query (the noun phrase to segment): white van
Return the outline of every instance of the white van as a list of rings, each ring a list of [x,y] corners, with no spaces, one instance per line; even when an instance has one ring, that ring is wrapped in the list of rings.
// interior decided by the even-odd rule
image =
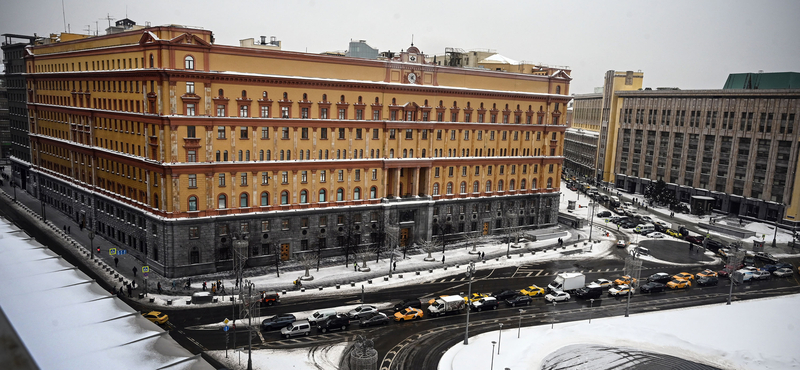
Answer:
[[[296,321],[292,323],[288,326],[281,329],[281,335],[287,339],[293,336],[303,335],[308,336],[311,330],[311,325],[306,319],[301,321]]]
[[[620,201],[618,197],[616,196],[610,196],[609,199],[612,206],[613,207],[619,207],[620,205]]]
[[[635,233],[640,233],[648,231],[653,231],[655,230],[655,226],[652,224],[648,223],[646,224],[641,224],[637,226],[634,230]]]
[[[337,314],[337,312],[333,309],[326,309],[322,310],[319,310],[315,312],[310,316],[309,315],[308,321],[313,325],[314,325],[318,322],[322,322],[323,321],[329,317],[338,315]]]

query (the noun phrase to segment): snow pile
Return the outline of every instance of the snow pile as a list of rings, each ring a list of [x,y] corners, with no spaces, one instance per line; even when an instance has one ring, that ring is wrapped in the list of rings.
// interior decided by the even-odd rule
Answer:
[[[340,370],[339,363],[342,356],[349,343],[345,342],[336,344],[310,348],[282,349],[261,349],[252,351],[252,361],[254,369],[286,369],[309,370]],[[226,350],[206,351],[220,362],[231,369],[247,369],[247,349],[229,350],[226,359]]]
[[[538,369],[547,357],[565,347],[572,345],[622,347],[679,357],[686,360],[727,369],[771,369],[780,370],[800,367],[800,351],[796,340],[800,319],[796,313],[800,303],[800,294],[773,298],[735,302],[730,306],[723,304],[638,314],[628,317],[616,317],[556,324],[552,330],[550,324],[522,329],[520,340],[516,338],[517,328],[511,328],[503,331],[500,354],[494,356],[494,369]],[[492,342],[498,340],[499,332],[495,331],[472,337],[468,346],[459,344],[446,351],[437,368],[442,370],[490,367]]]

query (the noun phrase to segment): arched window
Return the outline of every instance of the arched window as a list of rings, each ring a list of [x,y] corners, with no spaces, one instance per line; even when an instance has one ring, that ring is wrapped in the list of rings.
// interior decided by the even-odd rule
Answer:
[[[322,100],[323,102],[327,102],[327,94],[323,94],[322,96]]]
[[[262,91],[262,98],[263,100],[267,100],[268,94],[266,91]]]
[[[410,149],[409,152],[409,157],[414,158],[414,156],[413,149]]]
[[[370,199],[373,199],[377,198],[377,188],[376,186],[372,186],[370,189]]]
[[[271,150],[267,150],[266,153],[266,160],[271,160]]]
[[[443,102],[441,99],[439,102],[439,107],[443,107]]]
[[[346,96],[342,95],[340,97],[340,102],[345,102],[345,97]]]
[[[556,90],[555,92],[556,94],[560,94],[561,90],[561,87],[560,86],[556,86]]]
[[[156,193],[154,196],[154,207],[157,209],[159,209],[159,205],[160,205],[158,196]]]
[[[426,149],[423,148],[422,151],[422,158],[426,158]]]
[[[434,183],[433,186],[433,195],[439,195],[439,183]]]
[[[303,93],[303,100],[306,101],[307,99],[307,93]]]
[[[153,54],[150,54],[149,61],[149,68],[154,68],[154,58]]]
[[[269,193],[267,192],[262,192],[261,195],[261,203],[260,201],[261,206],[269,206]]]
[[[222,194],[218,196],[218,209],[226,209],[227,207],[227,199],[226,195]]]
[[[218,97],[223,97],[224,95],[224,91],[223,89],[219,89],[218,92]]]
[[[326,202],[326,191],[325,189],[321,189],[319,192],[319,202]]]
[[[300,193],[300,203],[304,204],[307,203],[308,203],[308,193],[306,190],[302,190]]]
[[[375,151],[376,150],[372,149],[370,151],[370,158],[375,158]]]
[[[532,189],[537,189],[537,179],[533,179],[532,182],[531,190]]]
[[[552,188],[552,184],[553,182],[552,178],[548,178],[547,183],[547,189],[548,189]]]
[[[242,98],[246,98],[247,97],[247,93],[246,90],[242,90],[241,95]]]
[[[228,152],[226,149],[223,153],[223,161],[228,161]]]
[[[503,180],[499,180],[497,186],[497,191],[504,191],[504,184]]]
[[[240,207],[243,208],[249,207],[248,193],[242,193],[240,196]]]
[[[355,188],[354,191],[353,199],[356,200],[360,200],[361,198],[361,194],[360,188]]]
[[[362,104],[362,96],[358,96],[358,100],[357,100],[359,104]]]
[[[375,104],[379,104],[379,98],[377,97],[375,97]]]
[[[238,152],[238,159],[239,161],[243,161],[243,152],[244,151],[240,150]]]
[[[473,184],[473,193],[478,193],[479,191],[479,182],[477,181],[476,180]]]
[[[392,105],[396,105],[396,98],[392,98]]]
[[[218,149],[216,152],[216,161],[221,161],[221,153]]]
[[[190,196],[188,202],[188,210],[191,211],[197,211],[197,197],[195,196]]]
[[[280,153],[280,160],[284,160],[285,156],[285,154],[284,150],[281,150]]]
[[[388,157],[393,158],[394,158],[394,149],[390,149],[390,156]]]
[[[526,179],[522,179],[520,183],[520,188],[521,190],[525,190],[526,188]]]
[[[486,183],[485,190],[486,192],[490,192],[492,191],[492,187],[491,180],[487,180]]]
[[[283,92],[283,99],[284,101],[288,100],[288,94],[287,92]]]
[[[291,160],[291,150],[287,150],[287,158],[285,159],[290,160]]]
[[[408,158],[408,154],[407,149],[403,149],[403,158]]]
[[[344,191],[342,188],[338,188],[336,194],[336,200],[339,201],[343,201],[344,199],[343,197]]]
[[[248,150],[246,150],[245,155],[245,159],[246,161],[250,161],[250,151]]]
[[[259,155],[259,160],[262,161],[264,160],[264,150],[260,150]]]
[[[448,182],[446,186],[446,194],[451,195],[449,194],[453,194],[453,186],[452,182]]]
[[[509,182],[509,191],[514,191],[515,189],[515,180],[513,179],[512,178]]]
[[[288,191],[285,190],[281,192],[280,200],[281,198],[281,204],[284,205],[289,204],[288,199],[289,199],[289,195]]]
[[[466,193],[466,182],[462,181],[462,183],[460,185],[460,193],[462,194]]]
[[[186,56],[185,59],[185,69],[189,70],[193,70],[195,68],[194,63],[194,58],[191,56]]]

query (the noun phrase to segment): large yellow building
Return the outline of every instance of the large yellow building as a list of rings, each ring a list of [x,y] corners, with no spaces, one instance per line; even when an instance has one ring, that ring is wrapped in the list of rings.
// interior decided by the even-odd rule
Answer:
[[[431,65],[413,45],[393,60],[372,60],[254,48],[214,45],[211,31],[167,26],[32,47],[27,58],[32,173],[31,190],[46,202],[117,243],[168,277],[231,269],[231,236],[248,240],[250,265],[267,265],[305,253],[348,256],[359,246],[388,244],[393,239],[403,247],[440,233],[452,237],[469,232],[495,233],[512,226],[537,227],[556,224],[564,129],[562,114],[569,99],[569,71],[563,70],[547,75],[486,71]]]

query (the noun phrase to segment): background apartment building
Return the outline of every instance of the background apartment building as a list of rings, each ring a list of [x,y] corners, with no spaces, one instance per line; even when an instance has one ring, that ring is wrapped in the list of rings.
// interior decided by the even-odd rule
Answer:
[[[214,45],[211,31],[170,26],[154,27],[33,47],[26,59],[33,154],[30,192],[131,252],[167,277],[231,269],[233,238],[249,242],[249,266],[265,265],[315,252],[323,257],[350,255],[360,248],[392,243],[405,247],[440,234],[451,236],[472,232],[494,234],[513,226],[538,227],[556,224],[565,126],[559,121],[569,99],[569,70],[559,70],[547,75],[476,70],[434,65],[414,46],[385,61],[291,52],[267,48]]]

